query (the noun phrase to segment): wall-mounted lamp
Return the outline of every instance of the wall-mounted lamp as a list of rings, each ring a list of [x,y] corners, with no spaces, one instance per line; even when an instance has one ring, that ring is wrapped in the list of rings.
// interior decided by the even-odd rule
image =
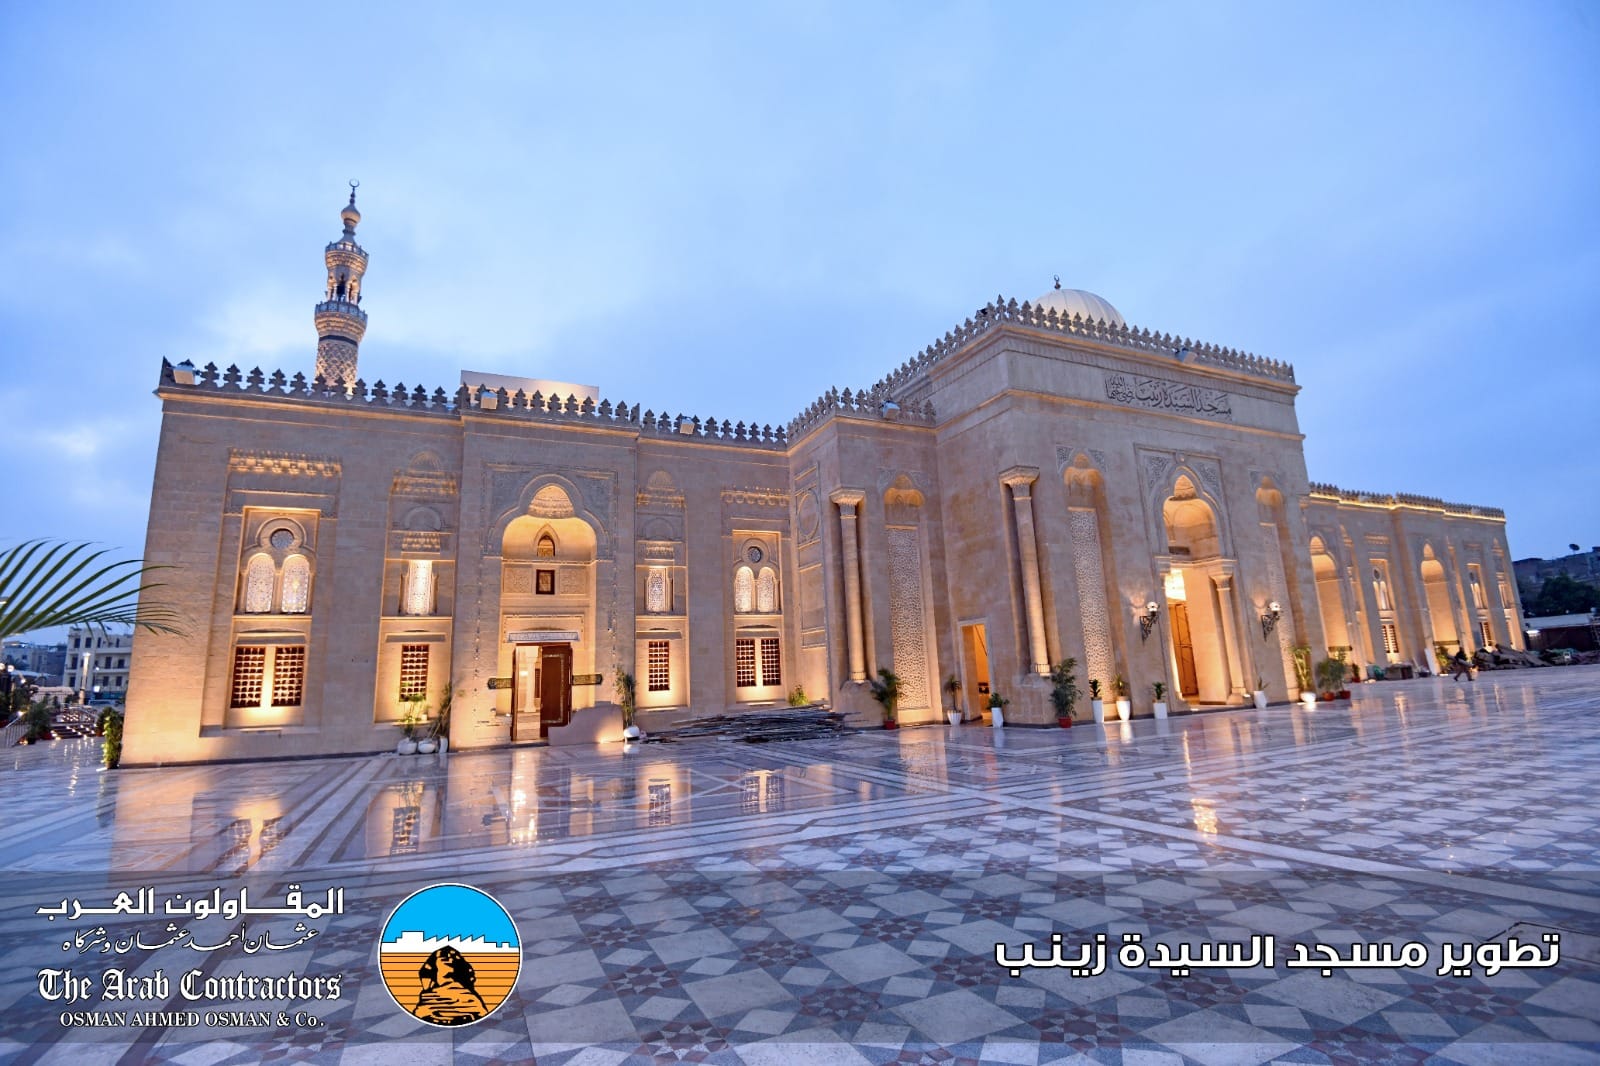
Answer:
[[[172,368],[175,384],[193,386],[196,382],[196,369],[192,361],[187,359]]]
[[[1275,628],[1281,616],[1281,607],[1277,601],[1271,601],[1268,605],[1266,610],[1260,617],[1264,641],[1268,638]]]
[[[1158,617],[1158,604],[1154,601],[1149,601],[1145,607],[1145,612],[1138,617],[1142,642],[1148,639]]]
[[[498,410],[498,393],[486,387],[480,389],[478,394],[479,406],[480,410],[491,411]]]

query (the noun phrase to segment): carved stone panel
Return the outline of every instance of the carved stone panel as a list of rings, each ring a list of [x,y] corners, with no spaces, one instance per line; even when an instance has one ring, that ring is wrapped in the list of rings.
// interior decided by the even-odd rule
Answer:
[[[913,528],[890,528],[887,532],[889,551],[889,584],[890,614],[894,669],[900,680],[901,706],[909,711],[928,707],[928,671],[926,641],[926,619],[922,589],[922,571],[919,532]]]
[[[1079,596],[1081,621],[1088,679],[1097,679],[1107,686],[1116,674],[1106,593],[1102,550],[1095,511],[1088,509],[1074,508],[1069,511],[1069,531],[1071,538],[1074,570]]]

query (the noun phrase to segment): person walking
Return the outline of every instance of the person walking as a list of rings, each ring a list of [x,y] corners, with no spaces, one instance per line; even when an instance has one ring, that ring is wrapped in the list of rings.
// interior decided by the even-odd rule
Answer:
[[[1459,682],[1462,675],[1466,676],[1469,681],[1473,680],[1471,673],[1471,664],[1465,655],[1463,649],[1459,649],[1450,660],[1450,672],[1453,681]]]

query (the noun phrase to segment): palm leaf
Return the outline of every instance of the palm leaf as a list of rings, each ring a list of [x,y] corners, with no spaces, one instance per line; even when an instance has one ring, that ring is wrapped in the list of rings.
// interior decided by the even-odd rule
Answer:
[[[155,633],[182,635],[182,617],[174,609],[152,601],[148,594],[165,586],[148,576],[167,567],[144,565],[141,560],[105,560],[108,549],[96,549],[93,545],[37,539],[0,551],[0,638],[8,638],[51,627],[76,625],[129,626]]]

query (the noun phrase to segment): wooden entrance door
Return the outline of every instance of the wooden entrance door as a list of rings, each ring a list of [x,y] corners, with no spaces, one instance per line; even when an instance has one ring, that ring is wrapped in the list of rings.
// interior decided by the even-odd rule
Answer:
[[[546,736],[550,726],[561,726],[570,723],[571,713],[572,649],[570,644],[541,645],[540,666],[540,736]]]
[[[1181,601],[1170,602],[1169,609],[1178,674],[1180,696],[1191,698],[1198,696],[1198,686],[1195,661],[1186,603]]]

